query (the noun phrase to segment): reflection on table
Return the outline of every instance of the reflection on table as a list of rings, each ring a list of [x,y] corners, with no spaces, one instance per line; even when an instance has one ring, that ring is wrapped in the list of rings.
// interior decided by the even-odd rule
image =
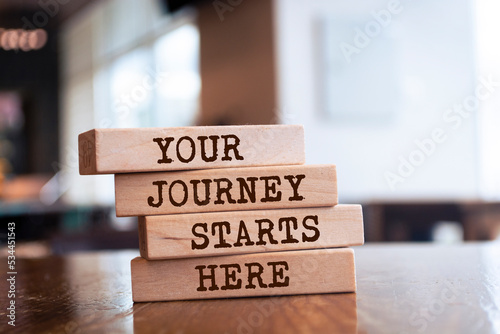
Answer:
[[[355,247],[358,288],[357,294],[331,294],[170,302],[144,303],[133,303],[131,297],[130,272],[130,260],[138,254],[134,251],[81,253],[62,257],[52,256],[34,259],[17,259],[16,328],[11,328],[4,320],[0,324],[0,331],[71,333],[151,333],[155,332],[176,333],[202,332],[207,333],[257,333],[261,332],[306,333],[415,333],[421,332],[440,333],[488,333],[500,330],[500,244],[491,242],[449,246],[440,246],[428,244],[412,245],[369,245]],[[0,291],[8,291],[4,272],[0,280]],[[0,316],[6,319],[6,309],[2,308]]]

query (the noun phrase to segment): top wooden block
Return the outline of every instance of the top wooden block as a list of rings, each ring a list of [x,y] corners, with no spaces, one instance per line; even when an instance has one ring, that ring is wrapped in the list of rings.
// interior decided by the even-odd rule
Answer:
[[[134,172],[186,170],[214,168],[263,166],[304,164],[305,160],[304,145],[304,131],[301,125],[250,125],[248,126],[217,126],[195,127],[159,128],[116,129],[96,129],[88,131],[79,135],[79,170],[81,175],[127,173]]]

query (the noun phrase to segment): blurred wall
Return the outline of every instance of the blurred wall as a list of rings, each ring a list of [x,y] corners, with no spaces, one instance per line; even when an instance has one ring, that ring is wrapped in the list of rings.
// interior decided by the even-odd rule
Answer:
[[[74,201],[112,201],[112,179],[97,177],[86,179],[77,175],[76,134],[94,127],[103,127],[103,120],[112,119],[105,126],[176,126],[184,124],[156,121],[175,116],[163,100],[158,100],[159,112],[153,110],[146,100],[136,104],[146,111],[131,111],[122,124],[114,93],[107,75],[115,70],[114,65],[140,49],[152,60],[135,64],[147,72],[156,71],[161,79],[162,72],[155,57],[168,58],[167,52],[157,52],[155,41],[164,34],[187,23],[197,22],[200,32],[201,109],[195,124],[235,124],[278,123],[304,124],[306,132],[307,163],[337,163],[340,201],[447,199],[484,198],[483,184],[497,184],[489,192],[500,190],[500,180],[492,166],[500,166],[500,159],[484,159],[495,146],[495,107],[490,96],[499,96],[488,70],[479,69],[478,60],[484,51],[477,49],[477,3],[470,0],[451,1],[367,0],[352,2],[317,0],[265,0],[224,2],[226,7],[217,9],[215,1],[201,4],[192,20],[179,20],[179,16],[159,16],[156,2],[114,1],[102,2],[66,24],[62,36],[63,120],[61,159],[68,168],[67,195]],[[181,88],[180,81],[167,80],[150,94],[158,97]],[[132,92],[142,85],[140,72],[136,79],[132,78]],[[493,90],[489,97],[474,100],[478,86],[483,94]],[[478,117],[485,104],[489,104],[490,118]],[[489,124],[488,138],[482,138],[484,126]],[[483,49],[493,43],[482,40]]]
[[[306,157],[308,163],[337,163],[340,201],[380,199],[461,199],[479,196],[477,106],[464,117],[452,112],[455,105],[463,105],[485,77],[476,72],[473,9],[473,2],[469,0],[417,1],[364,1],[346,2],[319,0],[275,0],[279,103],[285,122],[304,124],[306,132]],[[346,113],[342,100],[357,105],[365,106],[365,110],[353,110]],[[440,133],[438,143],[433,138],[433,133]],[[368,38],[358,37],[361,29]],[[379,94],[396,97],[391,100]],[[344,78],[339,84],[336,76]]]
[[[176,20],[166,16],[156,0],[139,1],[133,0],[112,0],[97,2],[74,16],[62,26],[60,38],[61,44],[61,125],[60,157],[63,168],[57,177],[60,193],[67,202],[83,204],[111,204],[114,199],[113,175],[85,176],[78,175],[78,134],[94,128],[165,126],[153,117],[156,111],[152,106],[151,100],[162,93],[161,84],[168,84],[169,74],[155,62],[155,43],[161,36],[193,20]],[[165,113],[169,110],[163,104],[160,109]],[[153,86],[145,85],[152,80]],[[118,83],[126,87],[116,87]]]

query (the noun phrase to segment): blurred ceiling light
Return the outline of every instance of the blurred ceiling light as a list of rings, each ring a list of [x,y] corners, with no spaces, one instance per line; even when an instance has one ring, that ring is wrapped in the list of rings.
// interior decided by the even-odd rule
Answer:
[[[5,50],[16,50],[21,49],[22,51],[26,51],[37,50],[41,48],[46,44],[48,37],[47,32],[42,29],[29,30],[17,29],[6,29],[0,28],[0,48],[3,48]]]
[[[18,43],[19,48],[23,51],[28,51],[31,49],[28,42],[29,38],[29,32],[27,31],[23,31],[20,33],[19,40],[19,45]]]
[[[0,38],[0,47],[4,49],[5,50],[10,50],[10,48],[8,42],[8,36],[9,32],[8,30],[4,30]]]
[[[37,29],[31,32],[30,33],[28,39],[29,45],[33,50],[37,50],[41,48],[46,44],[47,40],[47,34],[45,30],[41,29]]]
[[[19,31],[23,31],[21,30],[11,30],[7,32],[8,36],[7,39],[7,43],[8,43],[10,48],[13,49],[18,49],[19,39]]]

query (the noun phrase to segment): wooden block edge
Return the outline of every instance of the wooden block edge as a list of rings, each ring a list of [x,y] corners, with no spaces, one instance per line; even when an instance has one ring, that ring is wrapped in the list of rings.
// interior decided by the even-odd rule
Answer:
[[[159,171],[140,173],[120,173],[114,174],[115,194],[115,201],[116,217],[145,216],[160,215],[181,214],[226,211],[259,210],[264,209],[289,209],[294,207],[298,208],[315,207],[331,207],[339,204],[338,197],[338,188],[336,164],[311,164],[307,165],[281,165],[248,167],[250,166],[194,170],[168,171]],[[127,178],[137,178],[145,175],[162,177],[164,175],[174,175],[179,178],[188,178],[190,175],[198,173],[207,173],[207,174],[230,170],[245,173],[265,169],[276,169],[283,170],[287,168],[296,169],[305,168],[318,169],[324,169],[324,180],[329,179],[332,184],[334,189],[333,193],[328,194],[329,203],[310,203],[302,204],[298,203],[293,206],[284,204],[280,205],[271,204],[267,207],[230,208],[232,207],[215,209],[211,207],[205,210],[197,209],[175,210],[163,209],[152,213],[150,208],[146,207],[147,211],[143,208],[131,210],[129,205],[126,205],[125,200],[122,200],[124,194],[120,194],[118,185],[123,183]]]
[[[148,241],[147,224],[146,217],[142,216],[138,216],[138,230],[139,246],[140,256],[145,259],[147,260],[151,260],[151,259],[148,255],[149,252],[148,247]]]
[[[306,161],[305,142],[305,133],[304,126],[299,124],[296,125],[299,129],[299,130],[302,140],[301,139],[302,146],[301,155],[302,153],[302,158],[300,163],[298,164],[303,165],[305,165]]]
[[[93,175],[98,174],[96,162],[97,162],[97,142],[96,129],[93,129],[82,133],[78,135],[78,139],[79,175]],[[91,148],[91,152],[86,151]],[[88,167],[84,166],[88,163]],[[87,145],[91,145],[90,147]]]
[[[356,215],[356,219],[355,220],[360,222],[360,230],[361,230],[359,243],[350,245],[348,245],[348,247],[353,246],[360,246],[364,245],[365,241],[365,237],[364,235],[365,231],[364,224],[364,219],[362,205],[360,204],[338,204],[336,205],[343,208],[341,209],[348,210],[352,210],[351,212],[355,213]]]
[[[317,165],[320,166],[329,166],[332,168],[333,172],[332,180],[334,184],[335,191],[334,196],[334,200],[335,204],[333,205],[338,205],[339,203],[338,195],[339,197],[338,190],[338,185],[337,170],[337,166],[334,164],[326,164],[324,165]]]
[[[134,282],[136,277],[133,273],[134,269],[133,270],[134,263],[147,264],[155,261],[149,261],[141,257],[137,257],[131,260],[130,264],[131,268],[132,292],[132,298],[134,303],[137,302],[186,301],[190,300],[195,301],[211,300],[233,298],[272,297],[288,295],[310,295],[323,294],[346,293],[357,293],[357,283],[355,257],[354,250],[349,247],[341,247],[339,248],[326,248],[318,251],[332,251],[337,253],[343,257],[339,260],[345,265],[343,272],[348,274],[349,280],[348,284],[341,289],[335,291],[315,292],[272,294],[245,295],[225,297],[221,296],[205,298],[155,299],[151,300],[148,298],[138,298],[134,288],[138,283]],[[304,251],[308,253],[308,250],[304,250],[300,251],[285,251],[281,253],[288,253],[292,256],[303,256],[300,253]],[[241,255],[229,255],[220,257],[230,259]],[[174,259],[172,260],[164,260],[167,261],[178,261],[182,259]],[[264,257],[266,253],[261,253],[260,256]],[[244,254],[248,256],[253,254]],[[185,259],[189,261],[193,259]]]
[[[198,257],[203,258],[215,256],[259,253],[301,250],[310,250],[326,248],[339,248],[355,246],[361,246],[365,243],[364,234],[364,224],[361,204],[339,204],[332,207],[312,207],[288,209],[270,209],[217,212],[195,213],[163,215],[140,216],[139,234],[143,228],[145,232],[140,237],[141,257],[151,261],[190,258]],[[322,210],[327,208],[330,210],[337,210],[338,221],[350,221],[350,225],[357,231],[352,238],[341,243],[329,244],[321,243],[308,245],[308,247],[300,247],[285,249],[277,249],[255,250],[244,249],[237,252],[221,253],[212,253],[208,254],[202,253],[194,255],[185,254],[172,256],[160,255],[158,246],[154,247],[149,247],[150,243],[155,241],[155,236],[147,235],[147,231],[151,229],[157,231],[162,224],[173,225],[172,219],[177,222],[176,215],[179,219],[188,218],[187,221],[178,222],[181,224],[193,224],[197,221],[201,221],[203,216],[205,222],[213,222],[223,220],[222,216],[226,213],[233,215],[240,214],[235,221],[239,221],[244,220],[247,213],[259,212],[264,218],[270,214],[275,213],[289,214],[294,215],[296,210],[304,210],[308,209],[313,210]],[[169,221],[168,222],[162,221],[163,217]],[[142,242],[147,244],[143,249]]]
[[[268,167],[275,166],[298,165],[304,165],[306,161],[305,154],[305,133],[303,124],[257,124],[253,125],[236,125],[214,126],[193,126],[171,127],[157,127],[135,128],[95,128],[82,133],[78,135],[80,148],[80,137],[83,137],[93,132],[94,154],[92,169],[83,170],[80,166],[80,175],[91,175],[114,174],[136,173],[155,172],[162,172],[211,169],[228,168],[233,168],[233,166],[217,166],[214,167],[209,165],[185,169],[181,167],[161,169],[142,169],[126,171],[117,171],[103,166],[102,160],[98,159],[100,142],[105,137],[107,133],[112,133],[118,131],[128,131],[132,130],[143,131],[160,130],[172,128],[172,129],[191,130],[202,128],[233,128],[264,127],[268,129],[283,127],[287,127],[292,128],[300,134],[300,138],[301,149],[296,151],[301,155],[295,162],[289,162],[286,164],[278,164],[260,163],[256,164],[252,163],[241,167]],[[236,169],[241,166],[234,166]]]
[[[356,265],[356,258],[355,254],[354,249],[353,249],[349,247],[346,249],[349,249],[351,251],[352,255],[352,264],[353,280],[353,290],[352,292],[356,293],[357,291],[357,284]]]

